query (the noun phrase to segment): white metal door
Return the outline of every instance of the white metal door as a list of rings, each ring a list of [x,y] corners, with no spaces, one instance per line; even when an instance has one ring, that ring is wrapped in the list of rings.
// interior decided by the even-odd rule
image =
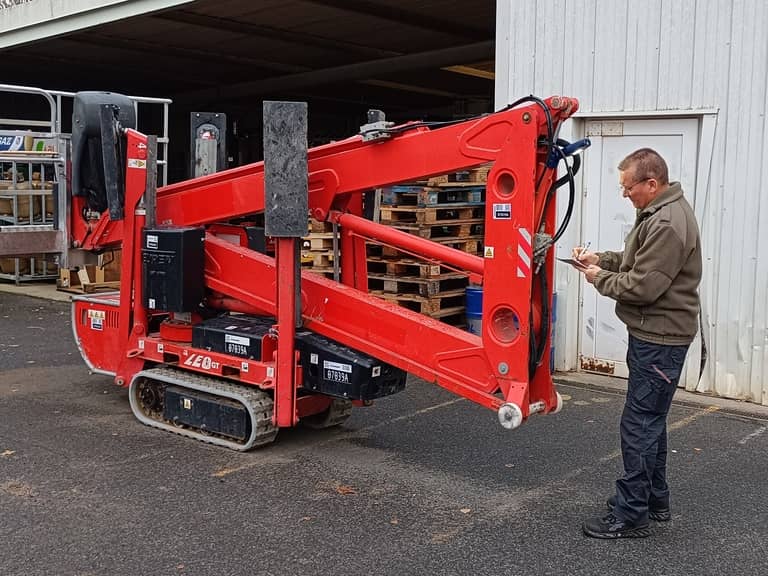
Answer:
[[[618,183],[618,163],[627,155],[638,148],[649,147],[659,152],[668,164],[670,181],[680,181],[689,202],[694,205],[698,133],[698,119],[669,119],[651,120],[622,120],[588,121],[587,134],[593,144],[585,153],[585,188],[582,206],[582,243],[591,242],[590,251],[623,250],[625,238],[634,224],[635,210],[630,201],[622,197]],[[627,377],[627,369],[625,361],[628,342],[626,328],[614,313],[615,301],[599,295],[592,285],[584,282],[582,286],[583,307],[580,323],[580,369]]]

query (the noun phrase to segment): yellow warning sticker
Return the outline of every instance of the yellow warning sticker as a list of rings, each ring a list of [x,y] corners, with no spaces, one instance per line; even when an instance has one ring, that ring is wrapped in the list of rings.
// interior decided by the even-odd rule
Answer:
[[[132,159],[128,159],[128,167],[131,168],[146,169],[146,160],[138,159],[134,159],[130,158]]]
[[[486,246],[484,250],[484,256],[485,258],[489,258],[491,259],[495,257],[494,254],[494,247],[488,246]]]
[[[106,318],[106,312],[102,310],[97,310],[91,309],[90,311],[89,309],[87,314],[88,318],[102,319],[102,320]]]

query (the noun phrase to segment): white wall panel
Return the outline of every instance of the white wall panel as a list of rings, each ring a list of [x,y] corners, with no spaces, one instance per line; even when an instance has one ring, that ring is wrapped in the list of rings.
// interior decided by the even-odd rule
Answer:
[[[655,107],[657,97],[659,77],[659,41],[658,30],[661,17],[661,9],[660,4],[653,2],[630,2],[628,6],[626,29],[624,35],[627,47],[626,61],[623,87],[624,101],[626,109],[639,109]]]
[[[703,142],[698,173],[695,208],[700,220],[705,261],[704,276],[701,287],[705,339],[709,360],[697,390],[768,404],[768,224],[768,196],[764,183],[768,181],[768,125],[765,120],[768,98],[768,3],[760,0],[498,0],[499,14],[507,9],[512,17],[503,23],[500,19],[497,52],[509,54],[509,67],[497,67],[497,106],[531,93],[543,96],[558,93],[578,97],[586,115],[657,117],[670,111],[681,111],[681,115],[697,117],[697,109],[717,109],[712,147]],[[560,358],[558,366],[575,366],[576,358]],[[577,290],[573,283],[558,282],[558,289]],[[557,301],[574,302],[573,293]],[[700,130],[702,137],[713,132],[709,128]],[[566,311],[565,318],[573,318],[573,311]],[[568,326],[567,331],[578,331],[578,326]]]
[[[596,25],[594,43],[594,85],[592,93],[592,110],[612,110],[620,108],[624,105],[624,66],[627,56],[626,23],[627,6],[626,2],[617,2],[610,0],[598,0],[596,7]]]
[[[565,44],[564,48],[565,54],[562,77],[553,70],[542,75],[546,84],[542,85],[543,92],[548,90],[565,93],[569,90],[582,95],[581,100],[582,107],[591,105],[594,71],[594,49],[596,0],[585,0],[579,3],[565,2],[565,15],[562,24],[565,28],[564,39]],[[528,91],[535,92],[535,88],[531,87]]]
[[[691,88],[694,46],[695,10],[696,0],[676,0],[661,3],[661,15],[658,30],[658,55],[659,59],[658,92],[656,100],[656,108],[661,110],[687,108],[691,107]],[[681,22],[690,22],[689,26],[680,26]]]

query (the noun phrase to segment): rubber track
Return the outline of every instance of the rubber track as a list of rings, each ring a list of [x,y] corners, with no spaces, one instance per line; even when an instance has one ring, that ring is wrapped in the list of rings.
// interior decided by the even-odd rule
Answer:
[[[129,391],[130,404],[134,415],[144,424],[207,443],[225,447],[239,451],[244,451],[271,443],[279,430],[272,424],[273,400],[267,392],[254,387],[233,384],[224,380],[166,367],[159,367],[139,372],[132,380]],[[220,437],[203,434],[192,429],[179,427],[162,420],[154,420],[141,411],[137,396],[138,381],[141,377],[189,389],[236,400],[245,406],[251,416],[252,430],[251,435],[246,442],[242,443]]]

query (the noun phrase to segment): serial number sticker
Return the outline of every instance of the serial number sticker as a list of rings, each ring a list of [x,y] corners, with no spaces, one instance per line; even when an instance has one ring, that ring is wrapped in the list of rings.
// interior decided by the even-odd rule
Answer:
[[[150,235],[148,234],[146,238],[147,242],[147,243],[146,247],[150,249],[157,249],[158,247],[158,236],[156,235]]]
[[[340,363],[329,361],[324,360],[323,365],[324,369],[328,369],[348,373],[352,373],[352,366],[349,364]]]
[[[327,381],[345,383],[349,383],[349,373],[337,370],[325,368],[324,371],[324,379]]]
[[[493,219],[511,219],[511,203],[494,204],[493,205]]]
[[[225,343],[237,344],[244,346],[250,346],[250,338],[228,334],[225,334]]]
[[[93,317],[95,318],[91,318],[91,328],[92,330],[103,331],[103,319]]]
[[[247,356],[249,353],[248,347],[241,344],[226,343],[226,353],[233,354],[241,356]]]

